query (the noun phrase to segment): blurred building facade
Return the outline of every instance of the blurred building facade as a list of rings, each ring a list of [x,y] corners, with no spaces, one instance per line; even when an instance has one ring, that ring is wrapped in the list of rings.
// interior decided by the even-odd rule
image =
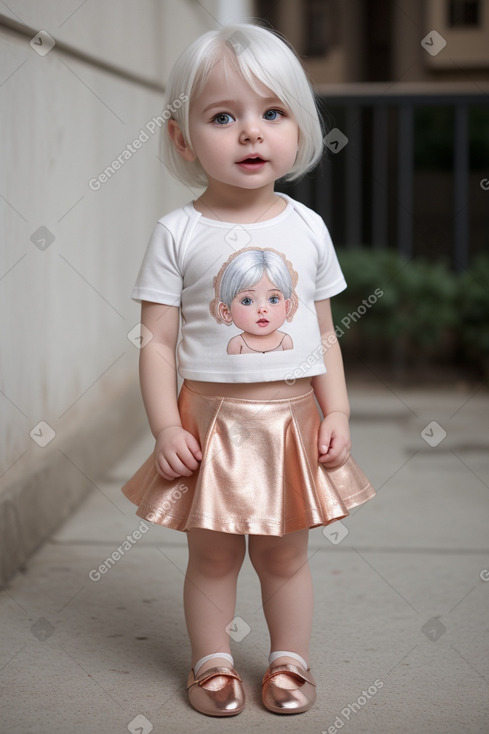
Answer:
[[[288,38],[303,60],[304,65],[315,84],[399,81],[408,82],[466,82],[489,81],[489,0],[352,0],[255,0],[255,14]],[[447,52],[434,55],[423,53],[419,43],[427,31],[435,29],[447,44]]]
[[[263,0],[255,0],[255,15],[284,35],[296,49],[319,95],[326,133],[332,134],[322,165],[298,185],[285,189],[322,213],[339,247],[356,248],[360,246],[397,249],[402,255],[444,259],[458,272],[465,270],[473,257],[488,248],[489,216],[489,0]]]

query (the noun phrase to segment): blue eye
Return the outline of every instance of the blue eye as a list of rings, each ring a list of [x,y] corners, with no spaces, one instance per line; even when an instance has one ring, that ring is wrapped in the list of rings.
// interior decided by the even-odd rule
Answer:
[[[271,121],[278,119],[278,117],[283,115],[283,114],[280,110],[274,109],[269,109],[271,110],[267,110],[264,114],[264,119]]]
[[[276,295],[269,297],[269,302],[273,304],[276,304],[280,302],[280,297]]]
[[[245,297],[240,301],[241,305],[247,306],[252,304],[252,299],[249,297]]]
[[[213,117],[212,121],[219,125],[224,125],[228,124],[233,121],[233,119],[231,115],[227,113],[219,113]]]

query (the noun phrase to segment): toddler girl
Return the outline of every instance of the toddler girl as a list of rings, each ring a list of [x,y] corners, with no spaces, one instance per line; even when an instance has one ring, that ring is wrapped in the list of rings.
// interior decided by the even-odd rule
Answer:
[[[184,607],[192,657],[187,687],[191,705],[204,714],[222,716],[238,714],[245,705],[243,686],[231,655],[229,630],[235,615],[237,578],[246,550],[259,577],[271,651],[262,683],[262,702],[268,710],[284,714],[303,713],[315,703],[316,684],[309,666],[309,646],[313,615],[313,593],[307,551],[309,528],[326,525],[348,515],[349,510],[373,497],[374,490],[350,455],[349,408],[340,349],[335,337],[329,299],[346,287],[327,229],[318,214],[285,195],[274,193],[275,180],[299,178],[320,160],[324,140],[311,88],[295,54],[278,36],[258,26],[241,24],[206,33],[192,44],[177,61],[167,85],[168,100],[190,98],[178,107],[166,125],[165,160],[171,172],[190,187],[205,187],[199,197],[160,219],[151,237],[133,293],[142,304],[141,321],[153,337],[140,353],[141,388],[149,423],[156,440],[154,453],[122,489],[143,519],[187,533],[189,557],[184,589]],[[184,382],[178,395],[177,370]]]

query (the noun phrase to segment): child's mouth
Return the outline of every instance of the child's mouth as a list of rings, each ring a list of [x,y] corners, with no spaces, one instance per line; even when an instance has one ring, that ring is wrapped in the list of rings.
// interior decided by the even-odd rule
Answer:
[[[270,322],[266,319],[261,319],[256,322],[258,326],[267,326],[269,323]]]
[[[261,168],[268,162],[259,156],[249,156],[237,162],[239,166],[248,170],[256,170]]]

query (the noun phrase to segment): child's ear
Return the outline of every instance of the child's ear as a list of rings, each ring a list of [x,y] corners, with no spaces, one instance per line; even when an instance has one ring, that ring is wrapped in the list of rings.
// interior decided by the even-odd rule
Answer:
[[[224,323],[227,325],[232,325],[233,321],[230,310],[227,305],[220,301],[218,309],[219,315]]]
[[[186,160],[190,162],[194,161],[197,157],[195,155],[186,142],[186,141],[179,125],[174,119],[169,119],[167,124],[168,130],[168,134],[174,145],[178,153]]]

